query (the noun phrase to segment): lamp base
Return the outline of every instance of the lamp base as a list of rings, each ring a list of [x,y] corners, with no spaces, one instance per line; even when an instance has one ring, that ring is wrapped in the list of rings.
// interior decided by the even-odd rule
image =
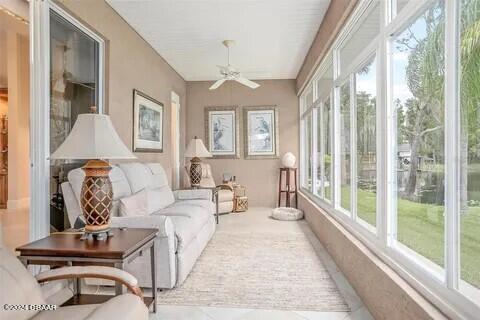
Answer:
[[[200,187],[200,184],[202,176],[201,160],[197,157],[195,157],[190,160],[191,164],[190,169],[190,179],[191,187],[196,188]]]
[[[100,231],[89,231],[85,230],[85,231],[81,237],[80,240],[91,240],[95,239],[100,241],[105,240],[109,237],[113,237],[114,236],[113,232],[109,229],[108,230]]]
[[[95,237],[98,240],[103,240],[112,235],[109,229],[110,212],[112,207],[113,193],[111,182],[108,175],[111,168],[107,161],[100,160],[90,160],[81,168],[85,173],[85,177],[83,183],[81,193],[81,204],[83,215],[85,219],[85,233],[82,239],[87,239]]]

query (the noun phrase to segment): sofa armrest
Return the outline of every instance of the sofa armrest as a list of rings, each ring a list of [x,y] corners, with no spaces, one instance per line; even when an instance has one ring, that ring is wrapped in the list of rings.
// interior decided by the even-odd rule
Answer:
[[[156,228],[159,232],[157,237],[173,237],[174,233],[174,226],[169,217],[161,215],[150,215],[148,216],[139,216],[117,217],[112,217],[110,223],[111,227],[122,228]]]
[[[97,278],[111,280],[118,282],[126,286],[130,292],[142,298],[142,292],[138,285],[137,279],[132,275],[120,269],[103,266],[71,266],[69,267],[63,267],[49,270],[41,273],[36,276],[36,280],[40,283],[57,280],[80,278]]]
[[[212,190],[210,189],[205,189],[199,188],[201,189],[190,189],[176,190],[174,191],[174,195],[176,200],[199,200],[197,199],[206,200],[212,200]]]

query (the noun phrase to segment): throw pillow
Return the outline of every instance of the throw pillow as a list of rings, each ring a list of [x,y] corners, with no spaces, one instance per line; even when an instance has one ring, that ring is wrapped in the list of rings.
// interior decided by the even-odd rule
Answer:
[[[121,216],[145,216],[151,214],[148,210],[147,197],[147,191],[144,189],[137,193],[127,197],[120,199],[120,203],[119,214]]]

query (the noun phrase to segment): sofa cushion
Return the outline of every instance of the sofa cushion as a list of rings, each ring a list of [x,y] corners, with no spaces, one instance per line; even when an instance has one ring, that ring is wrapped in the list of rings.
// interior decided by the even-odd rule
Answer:
[[[151,171],[147,166],[141,163],[135,162],[133,163],[126,163],[118,164],[118,167],[122,170],[126,177],[130,186],[132,193],[136,193],[143,189],[147,188],[150,184],[150,180],[152,176]]]
[[[146,191],[147,195],[148,209],[148,213],[151,214],[167,207],[173,204],[175,200],[173,193],[168,185],[160,187],[153,189],[149,189]]]
[[[164,169],[163,168],[159,163],[146,163],[145,166],[149,169],[152,176],[150,179],[149,183],[149,188],[152,189],[168,186],[168,181],[167,176]]]
[[[147,191],[144,189],[133,195],[123,198],[119,200],[119,216],[142,216],[149,215],[151,212],[148,210]]]
[[[201,199],[191,199],[187,200],[177,200],[173,206],[173,207],[177,207],[192,206],[200,207],[206,210],[208,213],[213,214],[215,213],[215,203],[209,200]]]
[[[175,227],[176,247],[176,252],[182,252],[192,241],[197,236],[200,231],[208,221],[209,215],[205,215],[205,211],[201,210],[204,214],[193,217],[179,216],[171,216],[170,218]]]

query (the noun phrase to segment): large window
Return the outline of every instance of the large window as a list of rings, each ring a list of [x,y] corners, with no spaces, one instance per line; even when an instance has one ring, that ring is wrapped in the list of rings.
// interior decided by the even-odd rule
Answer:
[[[398,269],[413,286],[417,286],[451,318],[476,318],[480,312],[480,0],[360,0],[353,14],[337,37],[301,97],[309,100],[302,112],[304,154],[302,163],[309,182],[303,192],[372,248],[382,253],[385,262]]]

